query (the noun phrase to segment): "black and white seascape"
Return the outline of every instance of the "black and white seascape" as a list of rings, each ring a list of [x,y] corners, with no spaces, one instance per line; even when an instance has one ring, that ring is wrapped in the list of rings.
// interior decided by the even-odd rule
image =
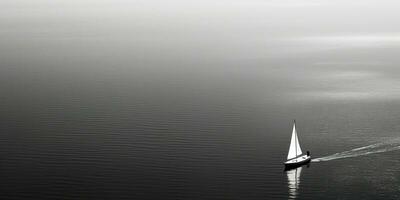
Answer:
[[[400,199],[400,49],[399,2],[392,0],[200,0],[0,0],[0,199],[109,199],[113,200],[126,199],[245,199]],[[311,162],[300,167],[285,171],[283,162],[298,155],[298,143],[303,153],[311,151]],[[296,122],[295,154],[289,152],[294,118]]]

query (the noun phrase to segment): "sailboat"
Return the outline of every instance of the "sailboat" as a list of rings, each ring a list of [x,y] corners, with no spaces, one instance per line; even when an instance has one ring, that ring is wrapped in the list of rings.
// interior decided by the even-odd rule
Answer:
[[[303,154],[300,146],[297,134],[296,127],[296,123],[294,120],[293,128],[290,145],[289,150],[287,157],[287,160],[284,164],[286,168],[292,168],[300,166],[309,162],[310,162],[311,158],[310,153],[311,152],[307,151],[307,154]]]

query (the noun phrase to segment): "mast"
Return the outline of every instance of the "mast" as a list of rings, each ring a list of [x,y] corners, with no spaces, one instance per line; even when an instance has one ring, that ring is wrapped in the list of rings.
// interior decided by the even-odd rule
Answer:
[[[297,140],[297,130],[294,131],[296,131],[295,134],[296,132],[295,142],[296,156],[296,158],[298,154],[297,153],[297,145],[298,141]],[[294,130],[296,128],[295,125],[296,125],[296,121],[294,119]]]

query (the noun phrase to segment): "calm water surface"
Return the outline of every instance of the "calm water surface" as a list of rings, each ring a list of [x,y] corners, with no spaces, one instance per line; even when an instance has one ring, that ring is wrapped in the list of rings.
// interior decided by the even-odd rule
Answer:
[[[153,198],[176,199],[374,199],[398,199],[400,192],[398,151],[313,163],[296,171],[284,172],[282,163],[287,155],[293,119],[298,120],[298,131],[303,150],[310,150],[314,158],[321,157],[373,144],[392,141],[391,147],[398,146],[399,116],[398,101],[338,101],[322,100],[318,101],[282,100],[278,97],[254,98],[241,91],[254,89],[252,82],[243,81],[241,87],[233,88],[222,80],[219,85],[207,88],[207,84],[180,88],[167,76],[165,84],[146,83],[142,80],[125,78],[119,79],[107,79],[111,74],[96,74],[96,78],[80,77],[76,73],[73,77],[61,76],[69,71],[20,71],[15,68],[6,70],[1,74],[3,97],[1,108],[0,173],[1,194],[8,199],[149,199]],[[225,78],[235,84],[233,78]],[[191,72],[186,72],[186,76],[192,76]],[[265,87],[258,87],[259,92]]]

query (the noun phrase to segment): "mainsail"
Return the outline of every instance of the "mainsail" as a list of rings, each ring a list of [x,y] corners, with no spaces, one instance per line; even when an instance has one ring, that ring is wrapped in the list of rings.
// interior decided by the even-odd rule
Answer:
[[[293,128],[291,140],[288,154],[287,159],[289,160],[298,156],[302,154],[302,151],[300,147],[297,135],[297,132],[295,127],[295,123],[294,122]]]

